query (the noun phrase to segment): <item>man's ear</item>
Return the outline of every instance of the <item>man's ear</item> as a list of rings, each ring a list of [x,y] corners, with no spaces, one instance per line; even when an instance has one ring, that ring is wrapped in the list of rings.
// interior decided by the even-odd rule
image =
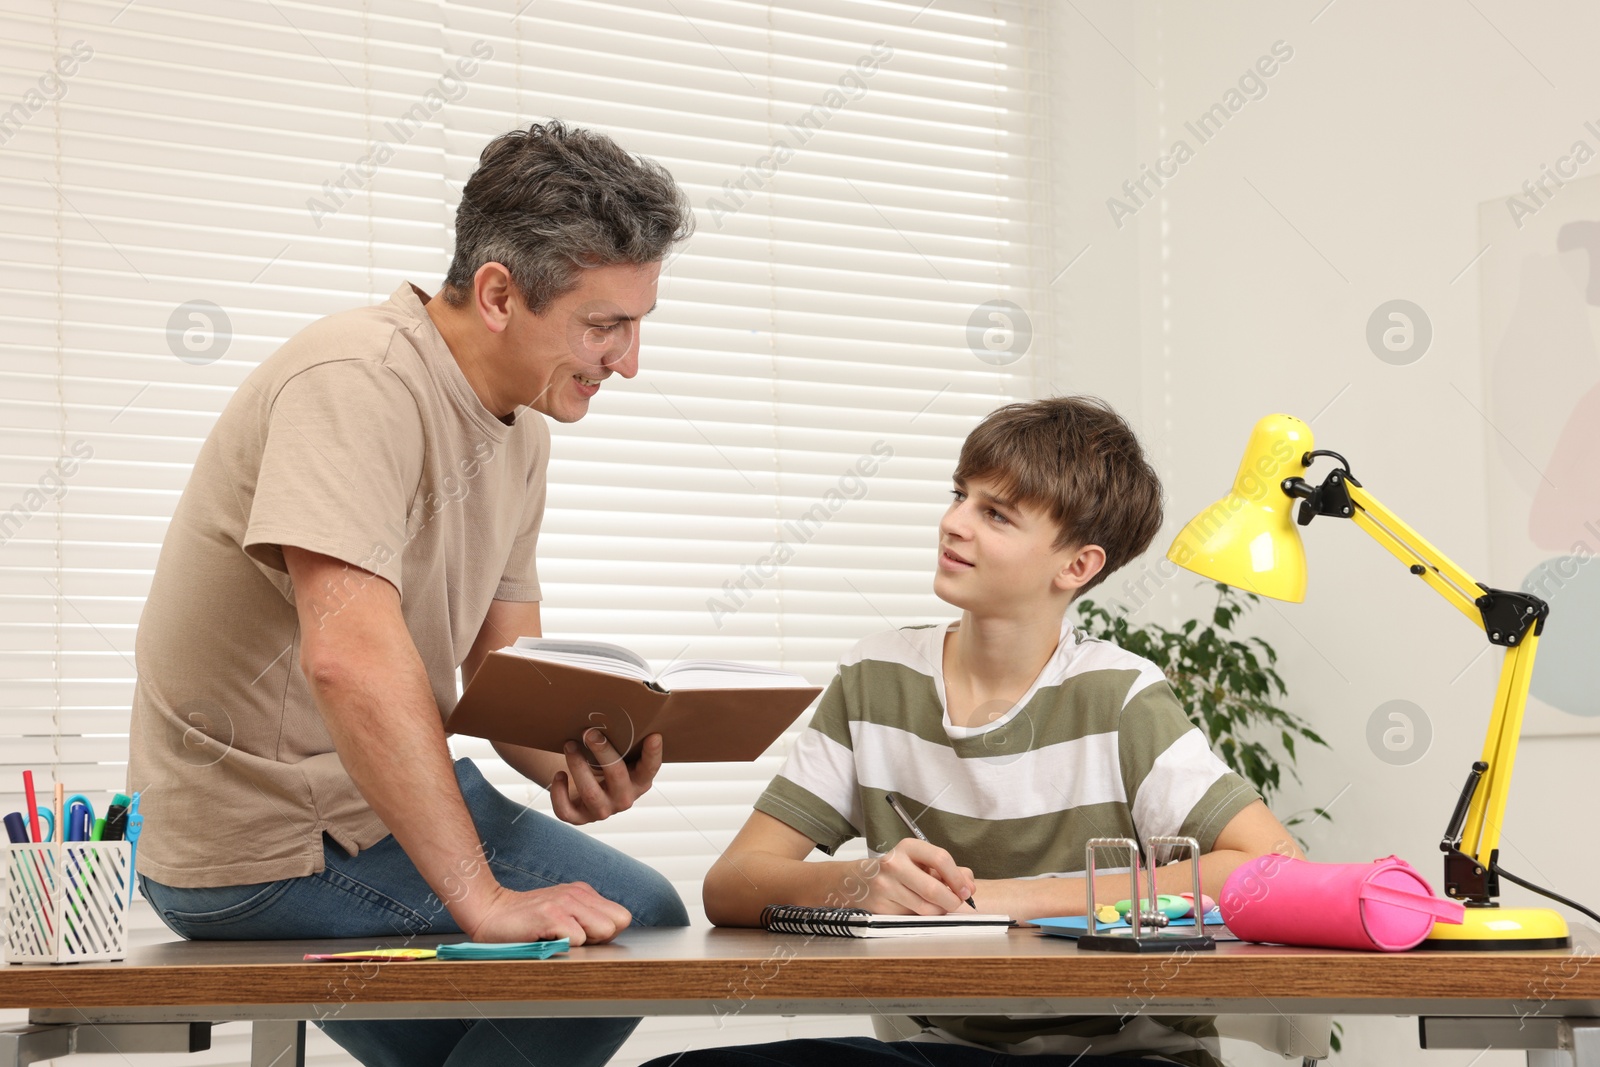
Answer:
[[[1077,590],[1092,580],[1104,568],[1107,558],[1104,549],[1097,545],[1090,544],[1079,547],[1074,554],[1058,571],[1053,583],[1058,590],[1076,594]]]
[[[495,261],[483,265],[475,273],[473,280],[473,297],[474,307],[485,326],[491,333],[501,333],[507,328],[516,306],[520,301],[520,296],[507,268]]]

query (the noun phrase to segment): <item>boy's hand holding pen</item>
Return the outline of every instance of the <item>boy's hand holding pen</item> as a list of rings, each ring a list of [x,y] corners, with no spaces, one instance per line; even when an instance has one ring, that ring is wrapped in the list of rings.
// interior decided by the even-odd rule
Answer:
[[[893,795],[889,794],[885,799],[914,836],[903,840],[877,861],[877,873],[867,881],[867,898],[858,905],[870,911],[886,913],[946,914],[958,909],[963,902],[975,910],[976,905],[972,898],[976,885],[972,870],[957,865],[947,850],[931,844]]]

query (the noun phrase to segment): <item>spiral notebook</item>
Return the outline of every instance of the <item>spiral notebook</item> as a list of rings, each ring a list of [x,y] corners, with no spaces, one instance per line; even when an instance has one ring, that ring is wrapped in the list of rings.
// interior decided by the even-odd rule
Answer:
[[[827,908],[785,905],[768,905],[760,915],[760,925],[766,930],[781,933],[851,937],[891,937],[936,934],[964,934],[978,932],[1004,932],[1016,925],[1009,915],[968,912],[933,916],[877,914],[855,908]]]

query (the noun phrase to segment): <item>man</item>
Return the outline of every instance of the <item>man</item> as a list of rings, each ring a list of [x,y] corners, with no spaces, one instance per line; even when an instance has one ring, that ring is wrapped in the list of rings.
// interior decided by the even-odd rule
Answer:
[[[292,338],[245,379],[203,446],[167,534],[139,628],[129,776],[147,819],[138,859],[144,893],[170,928],[189,938],[398,937],[460,931],[481,942],[568,938],[575,944],[606,941],[628,924],[686,925],[683,903],[659,873],[503,796],[465,759],[452,766],[441,720],[456,702],[458,666],[468,680],[491,650],[541,631],[535,548],[544,506],[549,434],[543,418],[576,422],[606,378],[638,372],[638,323],[654,306],[662,258],[693,229],[687,199],[661,165],[630,156],[605,136],[553,122],[500,136],[485,149],[458,207],[456,255],[436,298],[404,284],[384,304],[325,317]],[[637,1019],[341,1021],[335,1011],[318,1024],[365,1065],[603,1064],[637,1024]],[[660,768],[661,738],[653,734],[632,768],[596,732],[561,755],[495,744],[505,761],[551,792],[555,813],[568,824],[602,819],[633,804]],[[357,992],[330,984],[330,1001],[352,1000]]]

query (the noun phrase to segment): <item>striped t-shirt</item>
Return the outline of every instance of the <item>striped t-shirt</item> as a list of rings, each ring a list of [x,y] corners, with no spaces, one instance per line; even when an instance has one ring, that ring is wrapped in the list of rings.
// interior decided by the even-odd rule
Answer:
[[[1092,837],[1192,836],[1207,853],[1225,825],[1260,795],[1211,751],[1204,735],[1188,721],[1160,667],[1109,642],[1086,638],[1064,619],[1057,649],[1020,701],[973,727],[953,726],[946,710],[942,665],[944,637],[957,623],[890,630],[863,639],[844,657],[810,724],[755,807],[806,835],[827,853],[860,836],[876,857],[910,834],[883,797],[896,793],[930,839],[983,879],[1083,876],[1085,843]],[[1182,1063],[1212,1064],[1217,1045],[1209,1019],[1145,1018],[1126,1020],[1052,1017],[933,1017],[931,1036],[979,1043],[1021,1053],[1161,1054]],[[1116,864],[1114,852],[1099,862]]]

